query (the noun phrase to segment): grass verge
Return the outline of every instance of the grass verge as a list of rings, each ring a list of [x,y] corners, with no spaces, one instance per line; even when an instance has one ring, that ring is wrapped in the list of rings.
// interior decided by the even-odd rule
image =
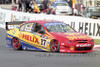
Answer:
[[[100,39],[94,39],[95,44],[100,45]]]

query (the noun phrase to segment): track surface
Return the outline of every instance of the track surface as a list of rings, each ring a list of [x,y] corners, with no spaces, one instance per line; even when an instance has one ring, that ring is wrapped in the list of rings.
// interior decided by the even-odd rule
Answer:
[[[30,51],[16,51],[12,49],[14,48],[10,48],[6,47],[6,39],[5,41],[6,35],[6,30],[5,30],[1,28],[0,29],[0,67],[100,67],[100,52],[98,51],[94,51],[93,53],[81,54],[76,54],[64,53],[66,54],[62,53],[52,53],[46,52]]]

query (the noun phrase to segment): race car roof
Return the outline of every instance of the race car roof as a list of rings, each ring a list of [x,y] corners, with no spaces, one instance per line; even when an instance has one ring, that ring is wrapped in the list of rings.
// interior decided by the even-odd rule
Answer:
[[[61,21],[51,20],[40,20],[36,21],[28,21],[24,23],[26,23],[35,22],[33,23],[38,23],[42,25],[46,23],[56,22],[60,22],[63,23]]]

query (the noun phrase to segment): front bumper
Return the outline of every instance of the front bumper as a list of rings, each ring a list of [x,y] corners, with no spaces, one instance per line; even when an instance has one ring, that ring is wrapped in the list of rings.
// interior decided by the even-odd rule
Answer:
[[[90,45],[86,44],[89,46],[83,45],[85,46],[79,45],[81,46],[77,45],[79,46],[75,45],[71,45],[67,46],[69,45],[65,46],[60,46],[60,48],[59,52],[64,53],[80,53],[89,52],[93,52],[93,46],[95,45],[91,44],[92,45],[88,44]]]
[[[80,53],[89,52],[93,52],[93,49],[89,50],[85,50],[81,51],[73,50],[64,49],[60,49],[59,52],[64,53]]]

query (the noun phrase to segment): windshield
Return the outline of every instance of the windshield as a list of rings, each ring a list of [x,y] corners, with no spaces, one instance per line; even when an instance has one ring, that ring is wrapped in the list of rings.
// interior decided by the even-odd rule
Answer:
[[[95,8],[90,8],[90,12],[100,13],[100,7],[93,7]]]
[[[55,6],[68,6],[68,3],[55,3]]]
[[[48,32],[75,32],[70,26],[64,23],[57,23],[53,22],[55,23],[45,23],[44,25],[46,28]]]

